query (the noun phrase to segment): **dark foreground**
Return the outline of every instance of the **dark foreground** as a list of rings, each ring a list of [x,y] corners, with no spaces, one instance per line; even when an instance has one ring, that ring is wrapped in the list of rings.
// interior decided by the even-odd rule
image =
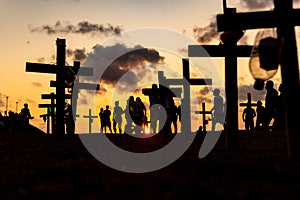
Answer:
[[[198,159],[198,152],[203,138],[200,134],[184,155],[167,167],[157,171],[146,173],[127,173],[115,170],[99,162],[86,150],[78,136],[68,136],[62,141],[58,141],[54,136],[37,133],[1,132],[0,133],[0,199],[7,199],[300,199],[300,162],[293,162],[288,160],[286,150],[285,135],[281,133],[271,133],[259,132],[254,134],[240,133],[239,152],[231,153],[226,151],[222,136],[215,148],[203,159]],[[149,146],[158,146],[169,138],[162,138],[143,141],[135,142],[141,151]],[[133,145],[122,135],[109,136],[118,143],[125,145]]]

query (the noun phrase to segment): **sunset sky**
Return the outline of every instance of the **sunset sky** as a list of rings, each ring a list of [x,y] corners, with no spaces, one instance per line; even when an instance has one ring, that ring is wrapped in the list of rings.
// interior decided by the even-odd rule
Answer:
[[[129,43],[121,45],[111,41],[116,34],[124,33],[151,27],[173,31],[198,44],[219,44],[219,34],[216,27],[216,15],[222,13],[222,0],[207,1],[203,0],[95,0],[0,0],[0,20],[1,30],[0,47],[1,51],[0,100],[0,110],[3,115],[6,108],[6,99],[8,95],[8,110],[19,112],[25,102],[29,104],[32,114],[36,118],[30,122],[45,131],[45,124],[38,115],[46,113],[46,109],[38,108],[38,103],[49,103],[49,101],[41,99],[41,94],[55,92],[54,88],[49,87],[50,81],[55,79],[54,75],[25,72],[25,62],[33,62],[56,64],[56,46],[55,42],[57,38],[66,38],[67,62],[71,66],[75,60],[83,64],[93,62],[92,54],[98,56],[105,55],[106,50],[122,49],[133,50]],[[158,57],[152,60],[142,56],[138,58],[143,60],[139,63],[123,63],[118,66],[133,68],[137,65],[147,66],[153,62],[167,66],[172,66],[176,72],[181,72],[181,59],[178,55],[187,55],[187,46],[181,46],[174,54],[160,49],[156,49]],[[239,102],[246,102],[247,92],[251,92],[253,101],[264,99],[265,91],[254,91],[253,86],[254,81],[249,70],[248,59],[239,59],[238,73],[239,87]],[[238,12],[269,10],[273,8],[272,0],[227,0],[228,7],[236,7]],[[117,83],[107,78],[104,82],[100,98],[102,102],[97,102],[94,106],[96,116],[99,108],[112,103],[104,96],[105,92],[110,91],[111,83]],[[248,30],[238,44],[253,44],[256,30]],[[212,59],[223,80],[223,59]],[[280,82],[280,69],[273,78],[277,89]],[[196,96],[201,95],[202,87],[197,87]],[[294,7],[299,9],[299,1],[294,0]],[[208,96],[197,97],[201,99],[206,99],[212,96],[205,94]],[[146,44],[134,44],[142,46]],[[126,105],[122,101],[121,106]],[[109,48],[109,44],[114,45]]]

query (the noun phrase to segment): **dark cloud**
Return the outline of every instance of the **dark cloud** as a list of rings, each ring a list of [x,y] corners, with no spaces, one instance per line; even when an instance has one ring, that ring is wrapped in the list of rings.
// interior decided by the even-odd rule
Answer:
[[[273,6],[274,4],[273,5],[273,0],[241,0],[240,3],[242,7],[250,10],[256,10],[268,8]]]
[[[94,68],[94,76],[92,82],[99,81],[101,77],[100,85],[105,84],[112,85],[119,84],[119,90],[127,91],[137,86],[139,81],[143,79],[151,69],[147,68],[146,65],[151,68],[151,63],[157,64],[158,63],[163,63],[164,58],[154,49],[148,49],[138,45],[132,48],[127,47],[123,44],[118,43],[112,46],[105,47],[101,45],[96,45],[93,52],[89,54],[85,61],[84,66],[90,66]],[[88,76],[85,80],[89,81]]]
[[[42,87],[42,84],[38,82],[32,82],[31,85],[35,87]]]
[[[266,92],[267,91],[263,90],[260,91],[253,88],[253,85],[240,85],[238,89],[238,101],[241,102],[246,102],[247,100],[247,93],[251,93],[251,98],[252,102],[256,102],[258,100],[264,101]]]
[[[214,40],[219,38],[219,33],[217,29],[216,17],[214,17],[212,21],[205,27],[199,27],[195,26],[193,29],[194,38],[201,44],[206,44]]]
[[[73,57],[73,59],[75,59],[77,61],[83,61],[87,56],[87,54],[85,48],[81,49],[74,49],[76,50],[68,49],[67,48],[66,53],[68,57]]]
[[[75,25],[68,22],[62,22],[58,20],[54,25],[43,25],[35,27],[29,27],[30,32],[32,33],[39,32],[46,33],[50,35],[62,33],[63,33],[84,34],[82,35],[88,34],[92,35],[101,34],[107,36],[116,34],[120,34],[123,29],[121,26],[115,26],[111,24],[107,23],[108,24],[103,24],[91,23],[86,21],[82,21],[76,24]]]

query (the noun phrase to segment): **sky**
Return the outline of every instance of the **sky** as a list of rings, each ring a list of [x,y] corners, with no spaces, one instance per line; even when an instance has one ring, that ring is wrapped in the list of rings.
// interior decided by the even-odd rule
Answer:
[[[7,108],[14,112],[19,112],[24,103],[28,103],[34,119],[30,122],[45,131],[46,125],[39,116],[47,111],[43,108],[38,108],[38,103],[48,103],[49,101],[41,99],[41,95],[56,91],[48,83],[56,78],[53,74],[46,74],[26,72],[25,67],[26,62],[32,62],[50,64],[56,64],[56,46],[55,42],[57,38],[66,38],[66,64],[72,65],[74,61],[80,61],[81,65],[85,66],[104,61],[114,61],[108,56],[112,54],[121,55],[120,59],[110,65],[110,69],[104,73],[101,81],[91,80],[101,85],[101,90],[95,95],[94,114],[97,115],[99,108],[109,104],[113,106],[111,95],[120,95],[125,98],[131,93],[123,93],[130,89],[140,91],[141,87],[145,87],[156,79],[158,69],[165,69],[167,76],[181,73],[181,58],[187,55],[187,44],[219,44],[219,34],[216,24],[216,15],[223,13],[222,0],[211,1],[201,0],[74,0],[0,0],[0,23],[1,27],[0,50],[1,54],[0,95],[0,110],[2,115]],[[257,91],[253,89],[254,80],[249,70],[249,58],[243,58],[238,61],[239,102],[246,102],[247,92],[251,92],[253,101],[264,100],[265,91]],[[227,7],[236,7],[238,12],[269,10],[273,8],[272,0],[227,0]],[[206,87],[200,86],[193,89],[196,99],[207,102],[210,107],[212,95],[208,93]],[[147,32],[140,38],[142,32],[150,28],[178,34],[179,42],[173,45],[172,38],[167,42],[169,36],[157,35]],[[247,30],[239,43],[253,45],[257,30]],[[211,59],[220,75],[220,80],[224,80],[224,65],[222,57],[217,59]],[[166,43],[169,49],[152,49],[148,41],[155,42],[158,38],[163,38],[160,44]],[[86,98],[91,92],[83,92],[78,104],[88,113]],[[277,89],[280,82],[280,69],[273,78]],[[294,7],[299,8],[299,1],[294,0]],[[112,92],[117,86],[122,93]],[[125,106],[125,100],[121,100],[120,106]],[[194,126],[198,127],[199,123],[197,118]],[[84,111],[81,112],[81,119],[83,120]],[[88,124],[86,118],[82,123]],[[82,81],[92,81],[87,78]],[[143,97],[146,104],[148,99]],[[123,87],[126,84],[132,87]],[[147,47],[147,50],[140,50]],[[120,79],[125,75],[125,79]],[[239,127],[243,127],[242,122]]]

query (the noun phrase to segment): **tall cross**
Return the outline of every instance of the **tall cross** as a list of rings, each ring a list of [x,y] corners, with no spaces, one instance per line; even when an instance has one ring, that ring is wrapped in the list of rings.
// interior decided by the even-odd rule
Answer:
[[[186,59],[182,59],[183,75],[184,79],[176,79],[174,78],[168,79],[163,76],[163,72],[159,72],[159,84],[161,84],[167,87],[167,86],[171,87],[172,86],[183,86],[184,97],[182,99],[181,105],[181,109],[184,109],[188,112],[182,112],[182,119],[184,119],[189,123],[185,124],[182,124],[182,131],[188,133],[192,132],[191,131],[191,117],[190,112],[191,114],[190,95],[190,86],[193,85],[211,85],[212,83],[212,79],[202,79],[190,78],[190,70],[189,59],[185,58]],[[188,83],[184,82],[187,81]],[[173,88],[172,91],[174,90]],[[187,113],[189,114],[184,114]]]
[[[206,111],[205,107],[205,103],[203,101],[202,103],[202,111],[195,111],[195,114],[202,114],[202,120],[203,128],[203,132],[206,133],[206,126],[207,122],[206,118],[206,114],[212,114],[212,112],[210,111]]]
[[[26,72],[48,73],[56,75],[56,105],[55,104],[56,112],[56,120],[55,127],[56,125],[55,131],[59,136],[63,136],[65,134],[64,117],[65,99],[65,95],[66,81],[70,82],[74,81],[76,74],[73,72],[77,73],[79,69],[79,62],[74,62],[74,66],[65,66],[66,60],[66,40],[57,38],[56,43],[57,48],[56,65],[45,64],[35,63],[26,62]],[[80,69],[80,75],[85,75],[86,71],[88,77],[92,74],[93,68],[84,68],[84,67]]]
[[[39,108],[44,108],[46,107],[48,111],[50,108],[50,112],[49,114],[47,110],[47,112],[51,117],[51,126],[52,134],[55,133],[53,134],[57,133],[55,131],[55,127],[56,121],[55,123],[56,114],[55,116],[54,111],[56,106],[55,101],[57,99],[57,95],[55,93],[52,93],[48,94],[43,94],[41,95],[41,99],[50,99],[51,101],[51,103],[49,104],[39,104]],[[65,94],[65,99],[71,99],[72,97],[72,95],[70,94]],[[48,132],[48,129],[47,130]]]
[[[226,100],[227,110],[230,110],[230,112],[226,112],[226,127],[225,131],[226,137],[226,148],[229,150],[236,150],[238,147],[238,133],[237,135],[238,129],[238,85],[237,62],[237,57],[250,57],[253,46],[243,45],[238,46],[236,41],[226,41],[227,43],[216,45],[188,45],[188,57],[207,57],[207,54],[202,53],[204,48],[211,57],[225,57],[225,82]]]
[[[286,124],[287,144],[287,150],[289,159],[293,159],[300,160],[300,148],[299,120],[294,117],[294,113],[300,113],[300,107],[299,102],[300,98],[299,69],[295,31],[295,26],[300,26],[300,9],[293,9],[293,0],[274,0],[274,11],[269,11],[241,13],[221,14],[217,15],[217,19],[218,31],[232,31],[265,28],[277,28],[278,39],[282,42],[281,49],[280,58],[282,84],[284,85],[286,89],[284,95]]]
[[[89,120],[89,134],[91,134],[92,130],[92,123],[94,118],[98,118],[98,116],[94,116],[92,115],[92,111],[93,110],[89,109],[89,115],[85,116],[82,117],[84,118],[88,118]]]

